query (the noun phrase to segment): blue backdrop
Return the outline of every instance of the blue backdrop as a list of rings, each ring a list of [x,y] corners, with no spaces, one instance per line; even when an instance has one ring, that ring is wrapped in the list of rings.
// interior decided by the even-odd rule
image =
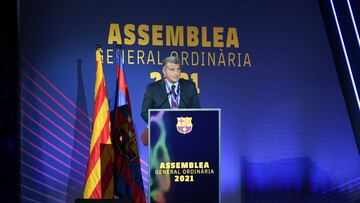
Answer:
[[[200,90],[201,107],[222,109],[221,176],[222,202],[273,202],[318,201],[323,198],[332,201],[342,200],[355,201],[360,197],[354,192],[360,183],[360,160],[332,56],[318,2],[310,0],[300,1],[276,0],[272,1],[248,0],[152,2],[142,0],[132,1],[21,1],[20,7],[21,79],[21,199],[25,202],[71,202],[82,195],[91,135],[95,74],[95,44],[102,44],[104,52],[104,69],[109,99],[115,92],[115,81],[114,44],[108,42],[109,35],[116,36],[117,32],[110,32],[110,25],[119,26],[124,52],[124,68],[130,95],[134,121],[138,137],[146,126],[140,115],[142,99],[147,83],[154,81],[153,72],[161,73],[161,66],[156,62],[172,53],[179,54],[182,60],[182,71],[195,80]],[[166,25],[174,28],[183,26],[184,46],[166,45]],[[138,139],[144,184],[148,182],[148,148],[142,145]],[[191,36],[186,34],[192,29],[199,31],[199,45],[191,47]],[[226,42],[237,39],[239,47],[216,47],[216,42]],[[126,32],[135,35],[135,42],[126,44],[125,37],[131,41],[131,35],[125,35],[125,25],[134,25],[134,30]],[[150,40],[147,45],[141,45],[139,41],[148,37],[138,33],[143,24]],[[211,46],[201,45],[205,35]],[[236,30],[235,35],[229,35],[229,28]],[[197,64],[190,61],[205,58]],[[164,45],[155,45],[159,40]],[[159,32],[161,37],[152,36]],[[140,59],[143,52],[144,62]]]

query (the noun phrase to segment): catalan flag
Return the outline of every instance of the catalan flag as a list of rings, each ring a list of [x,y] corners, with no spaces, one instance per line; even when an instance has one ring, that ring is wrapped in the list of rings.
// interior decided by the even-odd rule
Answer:
[[[114,163],[115,195],[119,196],[122,199],[126,199],[131,200],[136,203],[146,203],[143,183],[140,165],[140,161],[137,143],[137,141],[132,118],[132,114],[127,84],[125,80],[124,69],[123,71],[121,56],[121,51],[120,47],[117,47],[116,52],[117,60],[116,64],[117,74],[117,82],[113,108],[111,112],[112,132],[112,137],[114,145],[114,152],[115,158]]]
[[[114,188],[113,165],[114,154],[110,134],[110,116],[109,109],[102,63],[102,50],[99,46],[96,50],[96,71],[95,92],[94,117],[91,142],[90,147],[90,154],[87,167],[85,187],[83,195],[83,199],[112,199],[114,196]]]

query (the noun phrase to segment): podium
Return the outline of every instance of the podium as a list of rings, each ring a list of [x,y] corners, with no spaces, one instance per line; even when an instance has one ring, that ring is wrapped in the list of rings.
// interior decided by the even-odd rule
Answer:
[[[77,199],[76,198],[75,203],[135,203],[131,200],[117,199]]]
[[[149,118],[148,129],[149,161],[149,203],[169,202],[174,203],[220,203],[220,117],[221,113],[220,109],[150,109],[148,114]]]

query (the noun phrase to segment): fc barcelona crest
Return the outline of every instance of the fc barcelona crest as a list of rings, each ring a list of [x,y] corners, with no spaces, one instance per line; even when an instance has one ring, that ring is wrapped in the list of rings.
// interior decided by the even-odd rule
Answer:
[[[191,132],[192,130],[193,125],[192,122],[192,117],[177,117],[177,125],[176,123],[177,130],[179,133],[186,134]]]

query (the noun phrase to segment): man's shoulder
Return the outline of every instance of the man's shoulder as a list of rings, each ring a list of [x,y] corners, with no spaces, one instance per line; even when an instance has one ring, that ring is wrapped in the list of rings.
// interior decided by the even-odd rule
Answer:
[[[157,80],[159,81],[155,81],[148,84],[148,87],[151,88],[156,88],[162,85],[163,81],[164,80]]]
[[[184,79],[180,79],[179,82],[181,85],[188,86],[195,85],[195,83],[193,81]]]

